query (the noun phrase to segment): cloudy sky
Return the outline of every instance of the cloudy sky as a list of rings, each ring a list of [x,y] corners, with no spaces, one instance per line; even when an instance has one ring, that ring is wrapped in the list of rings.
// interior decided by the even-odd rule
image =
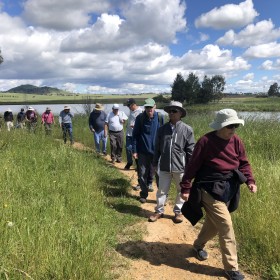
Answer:
[[[51,86],[75,92],[86,93],[119,93],[170,92],[170,86],[179,72],[185,77],[192,72],[202,79],[205,75],[212,76],[217,74],[225,76],[227,86],[225,92],[254,92],[267,91],[270,85],[276,82],[280,83],[280,31],[279,0],[247,0],[243,1],[201,0],[52,0],[0,0],[0,47],[4,61],[0,66],[0,90],[6,90],[22,84],[31,84],[39,86]]]

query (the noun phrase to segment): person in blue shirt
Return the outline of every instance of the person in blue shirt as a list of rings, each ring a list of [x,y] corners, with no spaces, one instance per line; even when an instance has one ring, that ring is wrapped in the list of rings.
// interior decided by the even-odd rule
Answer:
[[[155,142],[157,130],[164,122],[163,118],[159,118],[159,113],[155,111],[156,105],[155,101],[150,98],[145,100],[144,108],[144,112],[137,116],[135,122],[132,137],[132,145],[133,157],[138,160],[138,172],[140,188],[141,188],[139,201],[144,204],[147,200],[149,190],[149,186],[148,179],[151,172],[154,176],[155,171],[152,165],[155,148]]]
[[[73,113],[70,112],[70,107],[66,105],[65,107],[64,105],[64,110],[61,111],[59,115],[59,122],[61,129],[62,127],[63,135],[63,139],[65,144],[67,141],[67,132],[69,135],[71,146],[74,142],[73,139],[72,122],[72,118],[74,117]]]

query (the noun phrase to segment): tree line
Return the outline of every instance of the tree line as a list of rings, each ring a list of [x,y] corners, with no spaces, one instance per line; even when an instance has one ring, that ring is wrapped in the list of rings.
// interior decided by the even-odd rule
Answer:
[[[269,95],[267,96],[280,96],[280,86],[279,88],[278,83],[272,83],[274,84],[270,85],[270,87],[267,94]]]
[[[215,75],[211,77],[205,75],[203,80],[204,81],[200,82],[198,77],[194,73],[190,72],[186,79],[184,79],[181,73],[178,73],[171,87],[171,94],[172,100],[188,103],[186,104],[204,104],[222,99],[225,86],[226,82],[224,77],[220,75]]]

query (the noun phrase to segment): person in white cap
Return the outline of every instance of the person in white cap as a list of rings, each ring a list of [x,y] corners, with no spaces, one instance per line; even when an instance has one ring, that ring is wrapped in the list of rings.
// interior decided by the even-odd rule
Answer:
[[[51,135],[52,130],[52,126],[55,124],[55,121],[53,113],[51,112],[51,108],[49,107],[47,107],[45,111],[42,115],[41,119],[41,123],[44,125],[45,129],[46,135]]]
[[[186,166],[184,175],[181,184],[181,197],[186,201],[181,210],[185,217],[194,225],[203,217],[202,205],[206,214],[205,221],[197,238],[194,242],[194,247],[197,257],[200,261],[206,260],[208,256],[207,252],[204,248],[207,242],[217,235],[219,236],[219,242],[222,255],[222,259],[225,272],[229,279],[234,280],[242,280],[244,277],[238,268],[236,241],[230,212],[237,210],[240,194],[240,185],[245,182],[250,192],[255,193],[257,189],[250,165],[246,155],[244,146],[240,138],[235,134],[236,130],[240,125],[244,125],[244,120],[239,118],[236,111],[232,109],[223,109],[218,112],[215,119],[209,126],[215,130],[201,137],[196,144],[190,161]]]
[[[27,111],[26,112],[25,117],[27,129],[31,132],[35,132],[36,129],[38,116],[34,108],[30,106],[29,106]]]
[[[4,120],[6,124],[8,132],[9,131],[14,127],[13,122],[13,118],[14,120],[12,111],[9,107],[4,113],[4,117],[3,115],[4,119]]]
[[[123,127],[125,122],[128,118],[127,116],[124,112],[119,110],[119,105],[117,104],[113,104],[112,111],[107,116],[105,122],[104,131],[104,137],[108,137],[107,136],[109,132],[110,145],[111,149],[111,158],[113,165],[115,162],[122,162],[122,151],[123,147],[124,137]]]
[[[61,129],[62,127],[63,137],[64,142],[66,145],[67,139],[67,133],[69,136],[71,145],[74,143],[73,138],[72,117],[73,119],[74,115],[71,111],[70,113],[70,107],[66,105],[65,105],[63,110],[60,112],[59,117],[59,122]]]

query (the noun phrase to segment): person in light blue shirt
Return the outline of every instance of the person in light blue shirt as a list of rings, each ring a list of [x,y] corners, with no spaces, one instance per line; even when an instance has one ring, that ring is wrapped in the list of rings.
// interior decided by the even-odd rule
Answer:
[[[73,138],[72,122],[72,118],[74,117],[73,113],[70,112],[70,107],[66,105],[65,107],[64,105],[64,110],[61,111],[59,115],[59,122],[61,129],[62,127],[63,135],[63,139],[65,144],[67,141],[67,134],[69,134],[69,137],[71,145],[74,143]]]

